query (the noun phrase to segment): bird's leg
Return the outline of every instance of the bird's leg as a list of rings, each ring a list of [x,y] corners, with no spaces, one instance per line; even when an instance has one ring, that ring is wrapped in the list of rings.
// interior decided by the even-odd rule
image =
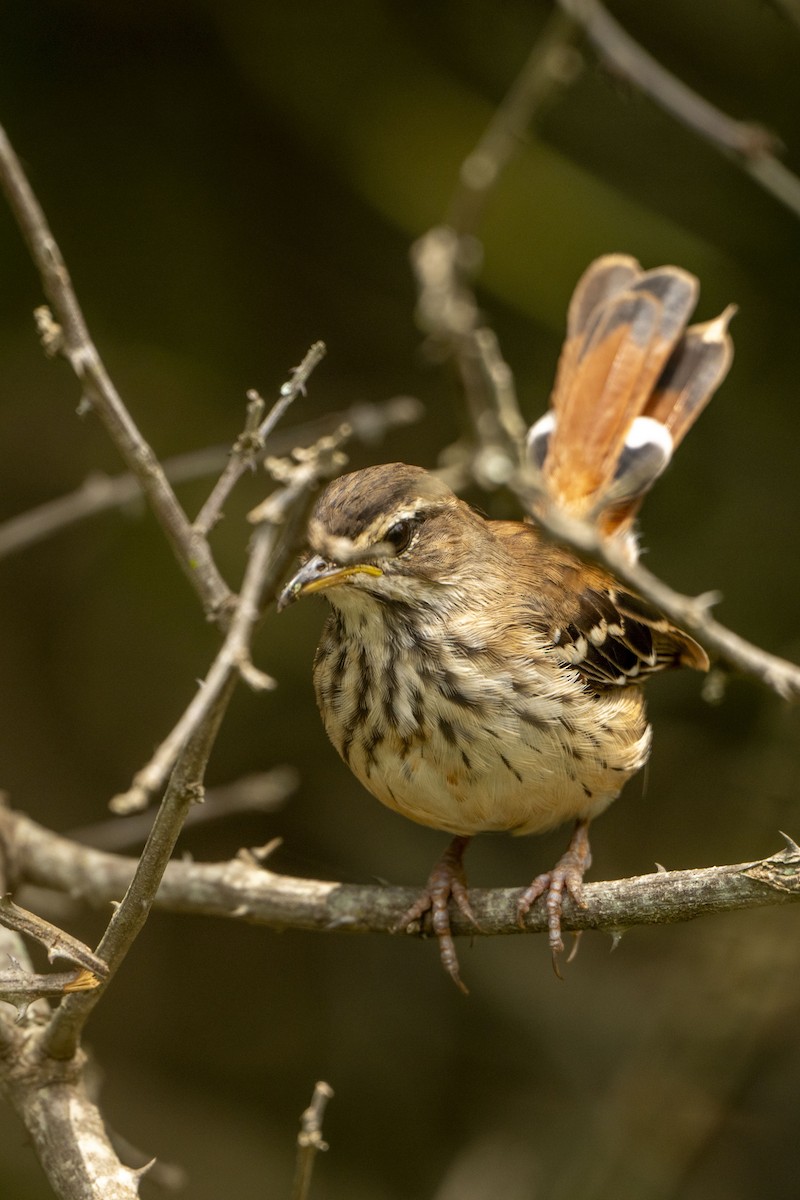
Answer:
[[[561,934],[561,922],[563,895],[565,890],[576,905],[584,906],[582,887],[583,876],[591,864],[591,854],[588,835],[589,820],[577,820],[568,848],[551,871],[538,875],[519,897],[517,903],[518,923],[524,927],[524,917],[538,898],[546,893],[546,906],[548,917],[549,943],[556,975],[561,978],[557,957],[565,950]]]
[[[456,949],[451,930],[448,905],[451,896],[461,913],[475,928],[479,927],[469,902],[463,860],[463,856],[470,839],[469,837],[455,837],[435,865],[420,896],[395,925],[394,932],[404,929],[411,923],[418,920],[430,911],[433,930],[438,940],[442,964],[458,988],[466,994],[468,990],[461,979]]]

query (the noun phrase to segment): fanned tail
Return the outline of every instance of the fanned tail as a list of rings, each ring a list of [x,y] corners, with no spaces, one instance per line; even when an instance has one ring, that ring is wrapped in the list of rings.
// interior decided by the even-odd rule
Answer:
[[[724,378],[732,360],[733,348],[727,329],[734,307],[708,323],[686,327],[700,292],[696,277],[674,265],[644,271],[633,257],[608,254],[592,263],[579,281],[569,306],[566,338],[551,399],[551,410],[530,430],[529,445],[532,462],[541,471],[543,489],[551,500],[575,515],[595,520],[605,534],[624,532],[629,527],[647,490],[670,461],[671,455]]]

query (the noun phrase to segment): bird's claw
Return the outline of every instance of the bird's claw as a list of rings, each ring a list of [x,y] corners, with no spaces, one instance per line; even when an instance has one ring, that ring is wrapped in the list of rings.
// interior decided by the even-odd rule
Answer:
[[[588,821],[579,821],[576,825],[569,847],[552,870],[539,874],[517,899],[517,918],[519,926],[524,929],[525,917],[537,899],[546,894],[545,904],[547,913],[548,938],[555,975],[560,979],[559,958],[564,949],[561,927],[564,893],[579,907],[585,907],[582,884],[584,875],[591,863],[591,856],[588,835]],[[576,940],[566,962],[572,962],[578,948],[578,934]]]
[[[393,927],[394,932],[406,929],[411,924],[422,919],[427,912],[431,912],[431,925],[438,942],[442,965],[456,985],[464,994],[468,994],[468,989],[461,979],[457,954],[450,924],[449,903],[451,896],[461,913],[476,929],[480,928],[469,901],[462,858],[469,838],[455,838],[434,867],[422,892],[414,903]]]

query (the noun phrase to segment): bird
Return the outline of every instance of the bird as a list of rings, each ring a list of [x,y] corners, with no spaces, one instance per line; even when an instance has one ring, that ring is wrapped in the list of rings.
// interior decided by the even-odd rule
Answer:
[[[450,921],[450,900],[475,927],[462,857],[472,836],[487,832],[539,834],[571,820],[574,829],[565,855],[518,894],[519,923],[540,896],[546,906],[549,944],[555,971],[564,948],[561,927],[564,894],[583,904],[582,881],[591,861],[588,828],[649,758],[652,736],[641,685],[654,673],[680,666],[708,670],[707,653],[695,640],[609,573],[547,537],[534,519],[492,520],[457,496],[439,476],[416,465],[396,463],[367,467],[332,480],[317,500],[308,524],[308,553],[279,596],[279,609],[303,596],[321,593],[331,606],[314,659],[313,680],[322,722],[335,749],[367,791],[396,813],[452,836],[418,898],[395,926],[403,930],[429,913],[444,969],[464,992]],[[634,520],[643,497],[728,371],[733,349],[727,330],[733,306],[713,321],[687,326],[700,290],[695,276],[672,265],[646,271],[630,256],[610,253],[591,263],[574,290],[549,410],[530,428],[524,458],[542,510],[554,506],[593,525],[634,560],[639,552]]]

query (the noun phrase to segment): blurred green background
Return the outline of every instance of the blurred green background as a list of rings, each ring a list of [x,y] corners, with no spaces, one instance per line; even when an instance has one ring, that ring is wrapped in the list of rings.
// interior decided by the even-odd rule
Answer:
[[[588,934],[564,984],[554,981],[542,939],[480,940],[461,949],[468,1001],[443,976],[434,946],[405,939],[299,936],[163,915],[153,919],[90,1026],[109,1121],[147,1154],[186,1165],[192,1198],[287,1196],[298,1117],[318,1077],[335,1087],[314,1194],[338,1200],[600,1197],[797,1197],[799,1057],[797,912],[784,908],[630,933],[611,957],[608,937]],[[430,465],[466,422],[453,378],[421,354],[408,252],[411,241],[444,217],[460,165],[518,71],[552,9],[530,0],[312,2],[30,0],[0,12],[0,112],[61,243],[96,342],[141,429],[161,456],[231,441],[241,428],[247,387],[271,397],[316,337],[330,350],[286,424],[361,402],[409,393],[426,404],[426,420],[379,445],[353,446],[353,465],[399,458]],[[527,417],[544,411],[572,286],[592,256],[612,250],[636,254],[647,267],[675,261],[701,276],[700,320],[736,300],[734,371],[644,511],[647,564],[683,590],[721,590],[720,619],[771,650],[798,660],[797,485],[798,221],[738,170],[586,56],[585,70],[543,115],[493,194],[482,227],[481,301],[513,368]],[[60,831],[100,819],[188,702],[218,643],[150,517],[136,506],[98,518],[0,563],[2,780],[15,806]],[[593,879],[756,858],[778,849],[780,827],[798,837],[797,715],[752,683],[732,678],[722,705],[708,706],[688,672],[649,688],[656,747],[649,769],[595,827]],[[182,851],[214,859],[282,835],[276,869],[320,878],[420,884],[446,839],[389,814],[361,790],[328,746],[315,712],[309,671],[324,604],[305,604],[265,623],[255,657],[281,684],[274,695],[238,694],[211,765],[212,784],[287,761],[302,766],[302,787],[282,812],[185,834]],[[78,389],[64,364],[43,359],[30,319],[41,292],[12,221],[0,210],[0,436],[2,517],[12,516],[121,465],[93,417],[77,418]],[[784,140],[788,165],[800,172],[800,31],[777,4],[678,0],[661,6],[615,3],[614,12],[657,58],[734,117],[758,119]],[[474,885],[522,885],[562,852],[566,830],[541,839],[480,838],[468,857]],[[0,1112],[0,1196],[24,1200],[49,1194],[15,1119]],[[265,492],[264,478],[246,479],[213,539],[220,566],[235,587],[248,537],[243,515]],[[104,916],[65,909],[61,919],[88,940],[98,937]],[[208,485],[180,489],[194,514]]]

